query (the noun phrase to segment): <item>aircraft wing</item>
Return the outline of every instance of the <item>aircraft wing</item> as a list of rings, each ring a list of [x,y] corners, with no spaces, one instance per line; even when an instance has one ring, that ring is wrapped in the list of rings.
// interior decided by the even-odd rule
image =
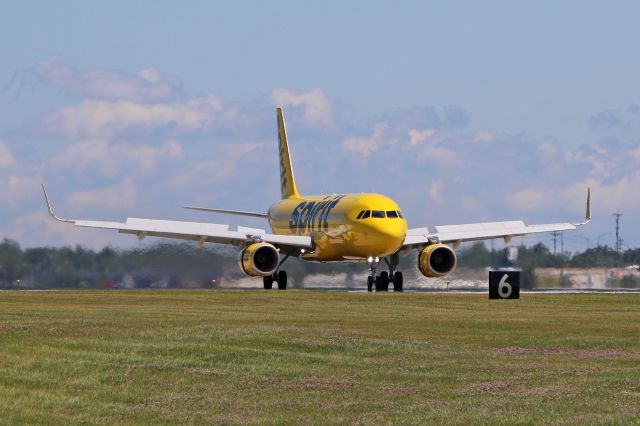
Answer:
[[[147,236],[171,238],[175,239],[196,241],[200,247],[206,242],[242,246],[248,243],[259,242],[271,243],[286,254],[298,255],[301,249],[312,249],[312,238],[308,236],[291,236],[270,234],[262,229],[239,227],[235,231],[229,229],[229,225],[220,224],[136,218],[127,218],[124,223],[117,222],[61,219],[54,214],[43,184],[43,190],[49,213],[54,219],[81,227],[108,229],[117,230],[121,233],[137,235],[140,241]]]
[[[492,222],[455,225],[436,226],[436,233],[429,232],[428,228],[417,228],[408,230],[403,247],[417,246],[432,243],[443,243],[452,244],[456,247],[463,242],[502,238],[508,243],[512,237],[538,233],[574,230],[590,221],[591,217],[590,206],[590,189],[588,189],[585,219],[582,223],[562,223],[527,225],[521,221]]]

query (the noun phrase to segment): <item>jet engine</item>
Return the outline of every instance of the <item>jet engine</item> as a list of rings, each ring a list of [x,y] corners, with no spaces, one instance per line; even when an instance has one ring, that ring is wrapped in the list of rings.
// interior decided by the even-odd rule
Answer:
[[[422,249],[418,257],[418,267],[421,273],[427,277],[437,278],[445,276],[451,273],[456,268],[457,258],[455,252],[449,246],[442,244],[431,244]]]
[[[272,274],[277,270],[279,263],[279,252],[274,246],[268,243],[254,243],[245,248],[240,255],[239,264],[242,271],[249,276],[268,276]]]

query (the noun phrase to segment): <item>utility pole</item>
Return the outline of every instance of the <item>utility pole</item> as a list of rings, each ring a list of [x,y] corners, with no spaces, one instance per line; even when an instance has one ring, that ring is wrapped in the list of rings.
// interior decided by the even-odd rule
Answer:
[[[559,232],[557,231],[553,231],[555,232],[552,232],[553,240],[553,244],[554,250],[553,252],[555,257],[557,250],[557,239]]]
[[[612,214],[615,216],[615,225],[616,245],[616,252],[620,252],[622,248],[622,239],[620,236],[620,228],[619,224],[620,218],[623,214],[618,212]]]
[[[561,231],[560,235],[561,245],[561,255],[564,259],[564,243],[563,234]]]

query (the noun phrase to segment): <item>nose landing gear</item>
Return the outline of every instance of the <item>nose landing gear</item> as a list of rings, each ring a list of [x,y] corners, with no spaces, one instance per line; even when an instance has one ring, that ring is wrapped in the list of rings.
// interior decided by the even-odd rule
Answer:
[[[368,257],[368,262],[370,270],[370,274],[367,279],[367,291],[372,293],[374,286],[376,291],[386,292],[389,288],[389,284],[393,284],[394,292],[403,292],[403,277],[402,273],[395,270],[399,264],[399,253],[394,253],[394,254],[384,259],[389,269],[389,272],[383,271],[377,277],[376,272],[379,262],[379,258]]]
[[[369,264],[370,274],[367,279],[367,291],[372,292],[374,284],[377,292],[378,291],[379,285],[379,277],[376,276],[376,272],[379,261],[379,258],[377,257],[374,258],[370,256],[367,260],[368,264]]]

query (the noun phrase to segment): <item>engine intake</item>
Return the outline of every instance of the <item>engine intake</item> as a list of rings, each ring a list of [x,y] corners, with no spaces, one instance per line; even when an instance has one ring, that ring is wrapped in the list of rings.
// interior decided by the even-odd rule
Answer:
[[[267,276],[272,274],[277,270],[279,263],[279,252],[274,246],[268,243],[254,243],[245,248],[240,254],[239,265],[241,269],[246,275],[253,276]]]
[[[455,252],[449,246],[442,244],[431,244],[422,249],[418,257],[418,267],[421,273],[427,277],[435,278],[447,276],[455,269],[457,262],[457,258]]]

